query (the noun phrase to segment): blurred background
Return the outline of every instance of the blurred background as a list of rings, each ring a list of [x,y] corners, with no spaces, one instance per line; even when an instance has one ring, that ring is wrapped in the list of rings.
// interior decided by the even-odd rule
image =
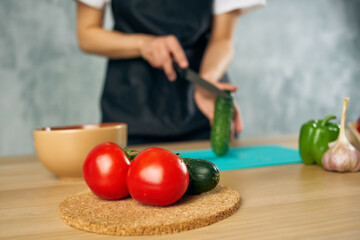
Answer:
[[[232,81],[240,87],[236,95],[242,112],[244,128],[240,138],[251,138],[292,134],[298,134],[301,124],[311,119],[324,117],[329,114],[335,114],[339,123],[344,96],[350,96],[347,121],[356,121],[360,114],[360,1],[356,0],[306,0],[300,1],[268,0],[267,6],[243,16],[238,21],[235,39],[235,55],[228,71]],[[35,128],[100,122],[99,100],[103,84],[106,59],[81,52],[77,45],[75,27],[75,0],[0,0],[0,156],[9,155],[34,153],[32,132]],[[106,28],[112,28],[111,16],[108,10],[105,22]]]

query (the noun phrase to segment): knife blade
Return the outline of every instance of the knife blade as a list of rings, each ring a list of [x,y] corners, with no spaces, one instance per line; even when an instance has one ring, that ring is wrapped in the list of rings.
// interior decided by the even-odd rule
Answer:
[[[195,72],[189,68],[185,68],[185,69],[179,67],[177,63],[175,62],[173,62],[174,68],[176,72],[180,77],[185,79],[196,84],[197,84],[202,87],[215,94],[225,98],[230,99],[231,97],[231,95],[222,90],[221,90],[214,85],[207,81],[203,79]]]

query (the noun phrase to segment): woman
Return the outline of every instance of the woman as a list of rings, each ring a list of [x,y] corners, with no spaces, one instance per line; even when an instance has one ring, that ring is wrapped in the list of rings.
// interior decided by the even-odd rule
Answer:
[[[237,18],[243,11],[255,6],[264,5],[263,0],[232,1],[228,0],[183,0],[179,1],[159,0],[148,1],[144,0],[112,0],[111,3],[114,20],[114,30],[107,30],[102,27],[104,11],[104,6],[110,0],[78,0],[77,7],[77,31],[79,46],[83,51],[108,57],[109,59],[101,102],[103,122],[124,122],[128,124],[128,144],[209,139],[210,126],[213,118],[215,95],[202,88],[177,77],[173,67],[173,60],[182,68],[189,67],[199,73],[201,77],[214,84],[221,89],[236,92],[237,86],[229,84],[225,72],[233,55],[233,34]],[[233,123],[234,131],[239,132],[243,129],[239,111],[235,103],[235,111]]]

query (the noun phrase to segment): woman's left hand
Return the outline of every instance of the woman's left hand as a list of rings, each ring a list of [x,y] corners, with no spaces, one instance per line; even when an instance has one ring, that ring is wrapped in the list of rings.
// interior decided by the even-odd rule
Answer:
[[[194,99],[200,111],[209,119],[210,125],[213,125],[214,113],[216,95],[203,88],[199,86],[196,86],[196,89],[194,93]],[[232,132],[231,136],[233,137],[234,136],[234,132],[240,133],[241,132],[243,127],[242,125],[242,121],[239,108],[235,100],[234,101],[234,115],[232,125]],[[215,86],[222,90],[227,90],[231,92],[235,92],[237,90],[237,86],[229,83],[215,82],[217,83],[213,83]]]

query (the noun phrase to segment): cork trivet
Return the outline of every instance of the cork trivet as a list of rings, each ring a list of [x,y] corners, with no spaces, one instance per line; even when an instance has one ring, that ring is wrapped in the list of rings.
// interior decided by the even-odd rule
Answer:
[[[222,220],[232,215],[240,207],[240,196],[238,192],[228,187],[219,185],[211,191],[203,194],[183,197],[176,203],[166,207],[158,207],[142,204],[129,197],[125,199],[114,201],[103,200],[97,197],[91,192],[87,190],[65,199],[59,206],[59,214],[61,219],[67,224],[78,229],[102,234],[121,235],[153,235],[174,233],[206,226]]]

